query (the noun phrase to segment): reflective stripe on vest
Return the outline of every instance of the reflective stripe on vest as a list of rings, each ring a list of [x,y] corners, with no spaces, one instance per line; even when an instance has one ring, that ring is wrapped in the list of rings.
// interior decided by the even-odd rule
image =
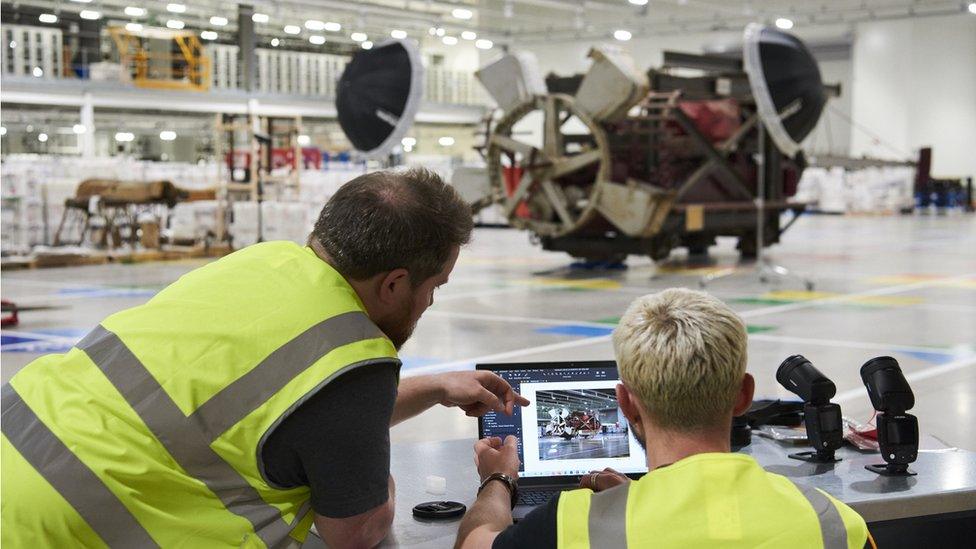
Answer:
[[[310,501],[304,502],[291,523],[285,522],[277,508],[264,502],[256,490],[209,446],[222,433],[252,412],[304,370],[335,348],[352,343],[384,336],[363,312],[356,311],[338,315],[316,324],[272,353],[246,374],[231,383],[187,417],[139,360],[115,334],[99,325],[77,344],[119,392],[163,446],[187,473],[205,484],[220,500],[229,511],[248,520],[267,547],[277,547],[289,541],[289,534],[310,509]],[[65,499],[108,545],[155,546],[152,538],[104,483],[41,422],[10,384],[3,385],[3,433],[17,450]],[[328,379],[349,370],[345,367]],[[374,361],[366,361],[349,367],[368,364]]]
[[[253,525],[255,533],[271,548],[285,539],[293,527],[281,519],[279,511],[263,501],[257,491],[211,448],[205,429],[185,416],[155,379],[116,335],[99,325],[76,346],[86,353],[136,412],[153,434],[187,473],[204,483],[223,503],[227,510],[248,520]]]
[[[589,547],[603,549],[624,549],[628,547],[627,540],[626,509],[631,483],[628,483],[591,495],[588,519]],[[847,549],[847,529],[835,505],[819,490],[791,481],[812,506],[816,514],[820,527],[824,549]]]
[[[157,545],[142,526],[122,503],[85,464],[80,461],[40,420],[9,384],[5,384],[0,391],[2,402],[2,417],[0,421],[3,434],[30,465],[47,480],[101,538],[110,546],[153,547]]]

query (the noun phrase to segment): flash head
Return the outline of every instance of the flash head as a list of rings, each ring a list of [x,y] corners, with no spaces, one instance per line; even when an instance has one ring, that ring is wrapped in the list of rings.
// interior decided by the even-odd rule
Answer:
[[[776,372],[776,379],[783,387],[799,396],[805,402],[813,404],[825,404],[836,394],[836,388],[833,382],[813,366],[811,362],[802,355],[792,355],[783,361]]]
[[[860,371],[862,379],[867,389],[874,410],[896,414],[901,414],[913,407],[915,402],[914,395],[896,360],[889,356],[882,356],[871,359],[862,366]]]

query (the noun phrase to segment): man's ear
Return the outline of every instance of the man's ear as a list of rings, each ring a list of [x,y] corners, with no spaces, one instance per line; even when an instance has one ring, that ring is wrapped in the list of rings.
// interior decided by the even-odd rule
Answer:
[[[386,305],[393,305],[401,303],[404,295],[408,295],[410,290],[411,284],[409,274],[407,270],[403,268],[399,268],[391,271],[380,277],[379,286],[377,293],[380,302]]]
[[[733,410],[733,417],[739,416],[745,413],[750,407],[753,400],[755,388],[755,380],[751,374],[745,373],[736,398]]]
[[[618,405],[625,416],[630,423],[640,425],[642,421],[642,410],[635,395],[622,383],[618,383],[616,387],[616,393]]]

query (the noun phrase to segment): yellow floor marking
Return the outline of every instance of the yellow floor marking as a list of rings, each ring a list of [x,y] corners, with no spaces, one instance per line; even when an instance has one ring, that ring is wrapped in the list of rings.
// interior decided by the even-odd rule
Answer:
[[[838,297],[843,295],[829,292],[780,290],[769,292],[763,295],[761,299],[778,300],[791,302],[800,301],[806,301]],[[844,300],[853,303],[866,305],[883,306],[905,306],[912,305],[924,302],[924,298],[908,296],[863,296]]]
[[[890,276],[873,277],[868,280],[870,283],[884,285],[902,284],[909,283],[927,281],[937,281],[941,279],[950,277],[936,275],[894,275]],[[970,289],[976,289],[976,279],[964,279],[952,281],[937,285],[953,288]]]
[[[609,290],[618,289],[622,286],[619,281],[601,278],[585,279],[553,278],[547,277],[538,277],[531,279],[526,279],[515,281],[519,283],[534,286],[539,286],[564,289],[589,290]]]

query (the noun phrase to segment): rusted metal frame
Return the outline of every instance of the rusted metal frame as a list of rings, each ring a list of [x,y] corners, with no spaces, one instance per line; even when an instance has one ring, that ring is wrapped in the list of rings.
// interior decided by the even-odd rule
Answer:
[[[723,154],[727,154],[737,149],[740,142],[755,125],[758,120],[758,115],[754,113],[739,128],[733,135],[718,147],[718,151]],[[676,200],[680,199],[684,195],[702,181],[709,174],[715,169],[716,165],[715,161],[711,159],[696,170],[682,185],[676,194]]]
[[[727,161],[711,144],[682,110],[677,108],[672,110],[674,119],[678,122],[714,165],[722,179],[745,198],[753,199],[753,193],[749,191],[746,183],[739,174],[730,167]]]

